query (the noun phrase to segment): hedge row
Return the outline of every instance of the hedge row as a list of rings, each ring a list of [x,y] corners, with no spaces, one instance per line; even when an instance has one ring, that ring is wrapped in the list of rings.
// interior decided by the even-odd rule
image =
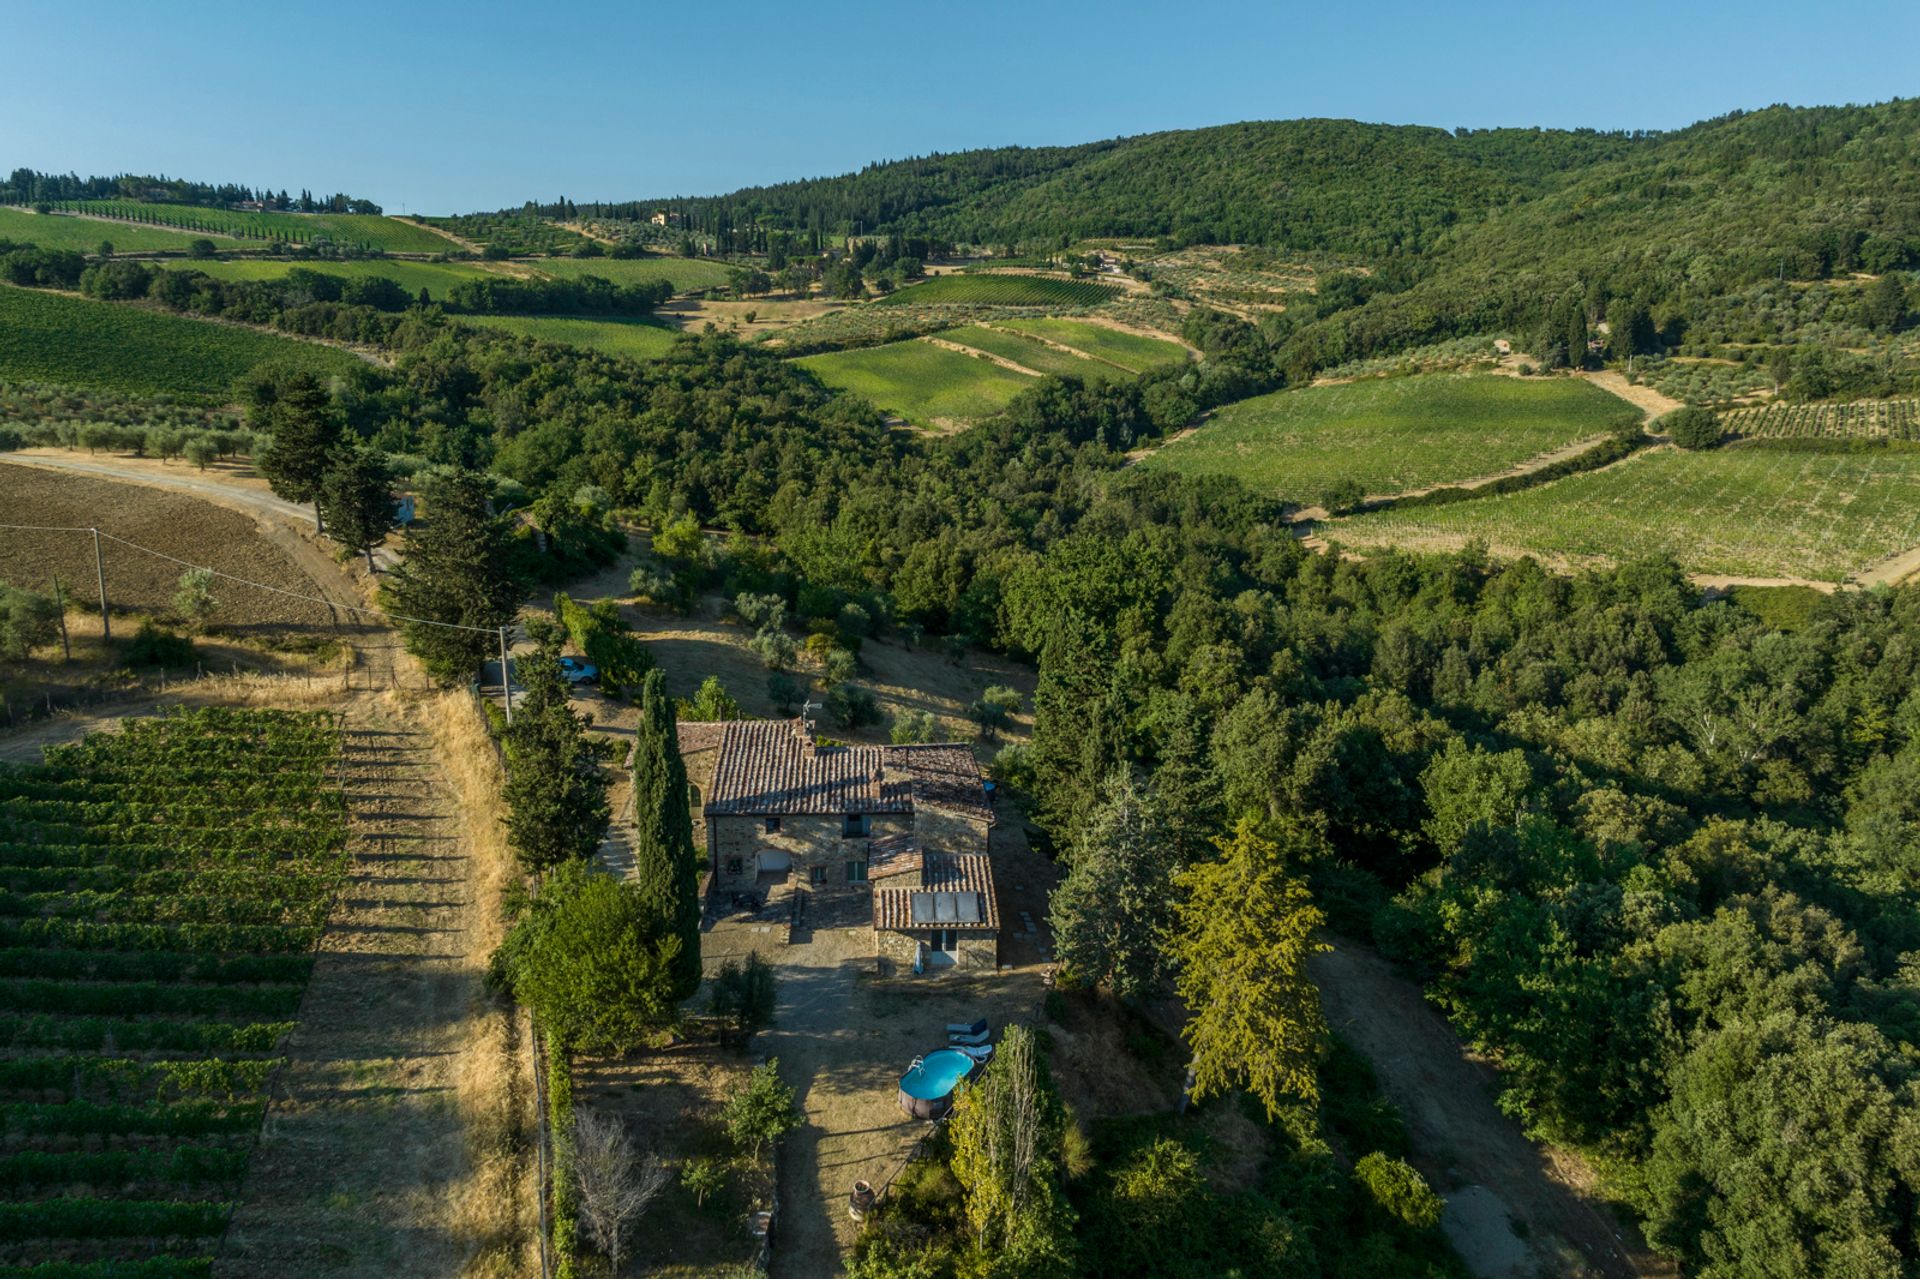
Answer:
[[[210,1053],[258,1053],[271,1051],[293,1027],[292,1021],[238,1023],[194,1020],[136,1020],[42,1016],[30,1017],[0,1017],[0,1047],[78,1051],[143,1051],[156,1050]]]

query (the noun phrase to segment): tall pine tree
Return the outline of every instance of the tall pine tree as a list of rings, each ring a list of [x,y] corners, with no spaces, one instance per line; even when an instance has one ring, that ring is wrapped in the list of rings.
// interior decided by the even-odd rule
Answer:
[[[642,686],[641,719],[634,752],[635,842],[636,880],[644,901],[657,915],[661,933],[680,938],[681,945],[672,965],[678,1000],[691,996],[700,984],[700,903],[698,893],[698,858],[693,846],[687,776],[678,746],[675,706],[665,692],[663,674],[658,669],[647,672]]]
[[[536,874],[570,861],[583,861],[597,852],[608,823],[607,779],[586,744],[583,720],[572,712],[556,648],[545,646],[517,664],[527,689],[507,734],[507,779],[503,794],[508,810],[508,839],[524,869]]]
[[[258,467],[275,494],[289,501],[314,503],[317,529],[322,527],[320,500],[323,480],[342,430],[329,393],[312,372],[298,370],[260,379],[249,388],[251,421],[271,433],[273,443],[258,456]]]
[[[508,520],[491,514],[488,481],[476,472],[458,471],[432,484],[424,493],[424,517],[407,530],[402,559],[381,589],[382,605],[398,615],[480,629],[471,630],[404,620],[399,624],[408,646],[436,679],[449,684],[469,679],[481,661],[495,651],[498,641],[493,631],[513,621],[524,589],[511,570],[511,532]]]
[[[1178,923],[1167,955],[1178,971],[1177,988],[1190,1013],[1183,1035],[1191,1049],[1196,1099],[1222,1094],[1240,1084],[1260,1100],[1271,1118],[1278,1115],[1287,1096],[1317,1102],[1317,1066],[1329,1035],[1316,988],[1303,969],[1308,955],[1328,948],[1313,935],[1324,922],[1303,881],[1289,872],[1287,859],[1318,856],[1324,847],[1315,833],[1295,826],[1284,830],[1290,850],[1262,836],[1249,818],[1218,842],[1220,859],[1197,864],[1178,877]]]
[[[369,572],[377,571],[372,551],[396,525],[391,480],[385,459],[378,451],[363,444],[344,443],[337,448],[320,484],[317,501],[332,539],[342,547],[365,554]]]

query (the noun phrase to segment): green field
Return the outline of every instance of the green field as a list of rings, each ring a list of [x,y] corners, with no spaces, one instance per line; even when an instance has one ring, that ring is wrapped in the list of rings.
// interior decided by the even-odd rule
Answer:
[[[140,394],[167,393],[225,401],[237,377],[264,361],[290,362],[326,374],[345,372],[358,364],[357,358],[346,351],[243,328],[187,318],[129,304],[97,302],[36,290],[0,285],[0,379],[100,388]]]
[[[1427,375],[1282,391],[1226,406],[1192,435],[1159,449],[1146,463],[1190,474],[1235,474],[1256,490],[1290,501],[1313,503],[1337,483],[1356,482],[1368,495],[1385,495],[1497,474],[1571,442],[1632,426],[1642,418],[1640,410],[1582,381],[1484,376]]]
[[[478,264],[423,262],[392,259],[293,261],[278,259],[238,259],[228,260],[168,262],[169,269],[199,271],[222,280],[276,280],[297,267],[343,278],[389,278],[413,293],[424,287],[439,301],[451,287],[468,280],[500,274]]]
[[[1920,543],[1920,455],[1905,450],[1848,454],[1786,452],[1734,446],[1698,453],[1659,449],[1602,470],[1575,475],[1537,488],[1449,505],[1365,514],[1328,526],[1331,537],[1357,546],[1404,545],[1452,547],[1478,537],[1500,553],[1536,553],[1581,562],[1670,554],[1688,570],[1704,574],[1839,581]]]
[[[1074,307],[1094,306],[1115,299],[1120,290],[1106,285],[1029,276],[972,274],[937,276],[877,300],[874,305],[936,305]]]
[[[0,923],[0,1120],[8,1135],[0,1166],[9,1267],[47,1261],[93,1263],[8,1273],[206,1275],[238,1195],[333,900],[349,871],[345,803],[335,775],[341,740],[332,714],[212,709],[128,722],[127,729],[48,749],[43,767],[0,767],[0,877],[9,907]]]
[[[188,205],[118,201],[58,202],[58,208],[176,228],[198,235],[213,233],[253,240],[311,243],[322,240],[391,252],[440,253],[457,247],[445,237],[423,228],[379,215],[322,213],[316,214],[249,212]]]
[[[1032,335],[1069,346],[1137,373],[1158,365],[1185,362],[1187,350],[1176,342],[1115,330],[1105,326],[1069,319],[1042,318],[1038,319],[1016,319],[998,322],[996,326]]]
[[[1103,361],[1080,357],[1017,334],[976,326],[939,332],[938,339],[1000,356],[1042,375],[1071,376],[1087,381],[1108,381],[1131,378],[1132,374]]]
[[[826,385],[860,394],[881,408],[923,428],[955,426],[986,416],[1004,407],[1018,392],[1034,384],[1033,380],[984,359],[967,356],[920,341],[907,341],[869,348],[804,357],[794,362],[812,371]]]
[[[541,340],[574,345],[612,355],[641,360],[656,358],[666,353],[680,335],[678,330],[654,319],[616,317],[596,318],[502,315],[471,315],[459,317],[460,322],[498,329]]]
[[[0,206],[0,239],[92,254],[102,241],[110,241],[118,252],[184,252],[195,237],[187,233],[146,226],[136,226],[83,217],[59,215],[38,215],[23,209]],[[222,247],[239,248],[237,241]]]
[[[636,259],[588,258],[551,258],[528,264],[538,273],[565,280],[597,275],[621,285],[666,280],[679,292],[695,291],[727,283],[729,269],[726,263],[703,259],[656,256]]]

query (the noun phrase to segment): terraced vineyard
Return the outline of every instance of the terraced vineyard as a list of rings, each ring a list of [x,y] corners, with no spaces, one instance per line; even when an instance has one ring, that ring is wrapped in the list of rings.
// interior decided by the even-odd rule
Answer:
[[[498,246],[514,256],[568,252],[585,241],[585,237],[546,220],[519,214],[471,214],[454,216],[422,217],[420,221],[483,247]],[[447,241],[436,235],[444,248]]]
[[[1191,436],[1169,443],[1142,463],[1192,474],[1235,474],[1255,489],[1283,499],[1311,504],[1341,481],[1358,484],[1366,494],[1384,495],[1493,475],[1579,440],[1630,428],[1641,419],[1640,410],[1581,380],[1437,374],[1281,391],[1228,405]]]
[[[944,305],[979,306],[1013,306],[1067,308],[1095,306],[1117,297],[1121,290],[1108,285],[1035,276],[987,274],[959,274],[934,277],[876,300],[874,306]]]
[[[1187,357],[1186,349],[1174,341],[1124,331],[1085,321],[1056,318],[1006,320],[994,326],[1062,344],[1137,373],[1158,365],[1184,362]]]
[[[811,370],[828,386],[861,394],[881,408],[924,428],[955,427],[997,411],[1035,380],[982,358],[965,355],[925,342],[912,340],[875,347],[802,358],[794,362]]]
[[[1130,378],[1134,374],[1104,361],[1081,357],[1016,333],[980,326],[969,326],[940,332],[939,340],[985,352],[1013,362],[1040,375],[1070,376],[1089,381],[1107,381]]]
[[[620,284],[648,283],[664,279],[677,291],[687,292],[726,284],[728,277],[728,267],[725,263],[704,259],[655,256],[629,259],[597,258],[551,258],[530,265],[539,274],[564,279],[598,276]]]
[[[188,205],[104,200],[57,202],[54,208],[153,226],[167,227],[197,235],[216,234],[247,240],[301,244],[328,243],[389,252],[440,253],[455,247],[444,237],[423,228],[380,215],[332,213],[307,214],[254,212]],[[98,238],[115,239],[110,231]]]
[[[312,953],[347,868],[345,802],[336,778],[341,736],[332,715],[209,709],[131,722],[124,731],[49,750],[43,767],[0,767],[0,1085],[6,1140],[0,1154],[0,1269],[72,1277],[136,1274],[151,1279],[206,1275],[264,1115],[276,1048],[291,1028],[313,965]]]
[[[1728,433],[1743,437],[1790,439],[1845,438],[1920,440],[1920,400],[1891,400],[1833,404],[1778,404],[1738,408],[1722,413],[1721,420]]]
[[[1603,470],[1572,476],[1537,488],[1445,506],[1366,514],[1328,526],[1330,535],[1351,545],[1450,548],[1481,538],[1498,553],[1548,555],[1577,563],[1617,561],[1668,554],[1691,572],[1719,575],[1839,581],[1920,544],[1920,455],[1911,452],[1801,453],[1734,447],[1696,453],[1657,449]]]
[[[0,379],[52,383],[70,387],[97,388],[140,394],[172,394],[225,402],[236,378],[262,362],[273,361],[295,364],[323,374],[345,373],[356,366],[356,356],[343,350],[235,326],[187,318],[130,305],[91,301],[33,289],[0,285]]]
[[[593,318],[549,316],[491,315],[458,316],[460,323],[502,330],[541,340],[568,344],[636,360],[653,359],[665,354],[679,337],[679,331],[657,320],[644,317],[615,317]]]

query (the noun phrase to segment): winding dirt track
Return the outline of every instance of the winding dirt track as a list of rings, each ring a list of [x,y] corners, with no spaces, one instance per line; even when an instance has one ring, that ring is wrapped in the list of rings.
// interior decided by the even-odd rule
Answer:
[[[1414,1165],[1447,1197],[1446,1233],[1477,1275],[1489,1279],[1550,1274],[1588,1279],[1677,1279],[1678,1267],[1646,1249],[1636,1231],[1591,1194],[1592,1175],[1577,1155],[1533,1143],[1494,1103],[1494,1070],[1462,1045],[1440,1014],[1427,1004],[1418,985],[1370,950],[1344,939],[1328,938],[1336,948],[1310,958],[1307,970],[1320,989],[1330,1026],[1372,1063],[1384,1092],[1405,1117]]]

